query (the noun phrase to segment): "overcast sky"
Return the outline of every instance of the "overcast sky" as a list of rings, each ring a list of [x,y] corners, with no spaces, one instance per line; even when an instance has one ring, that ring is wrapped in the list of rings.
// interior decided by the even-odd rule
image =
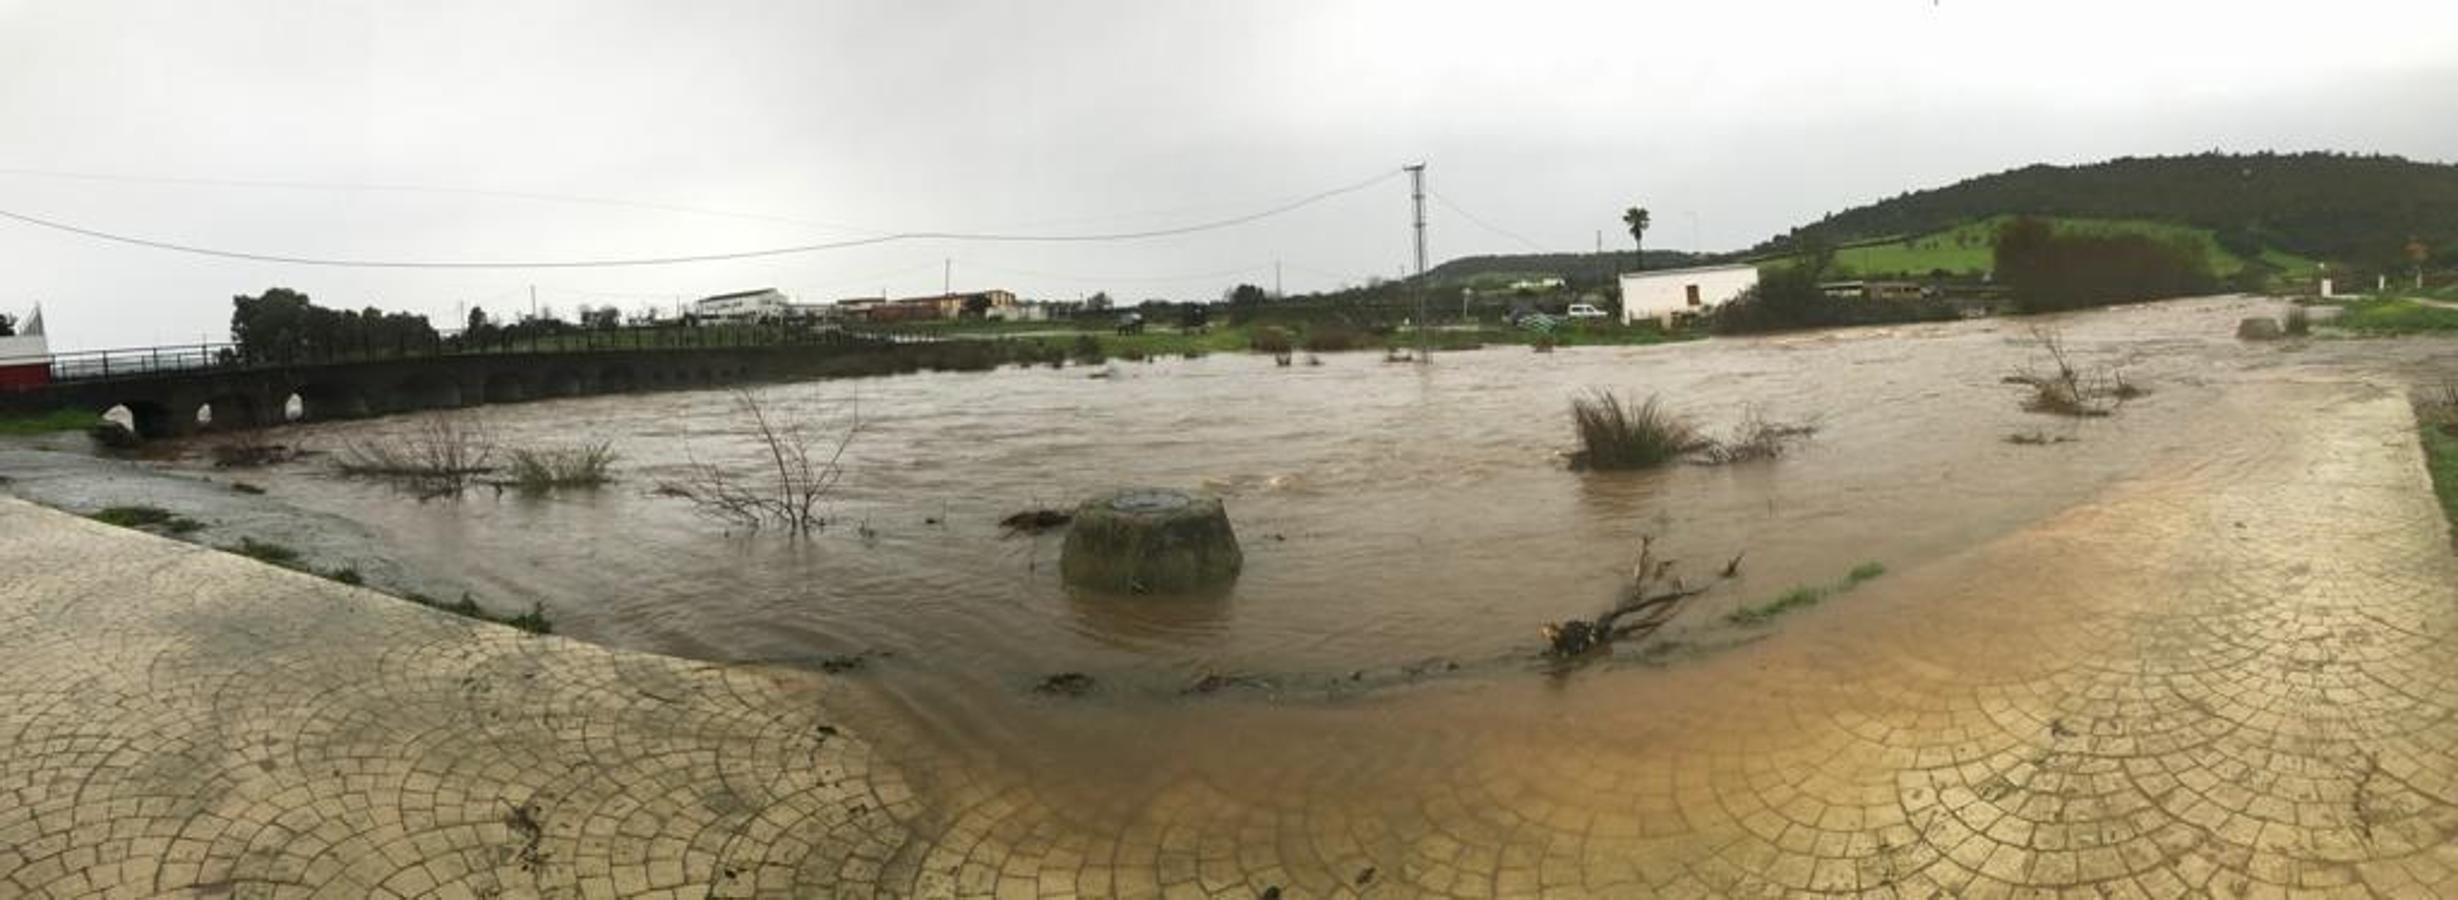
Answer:
[[[147,238],[254,253],[383,260],[550,260],[722,253],[920,229],[1055,234],[1162,228],[1241,215],[1426,161],[1433,257],[1627,244],[1617,215],[1634,203],[1655,211],[1649,246],[1730,250],[1830,211],[2021,164],[2184,152],[2331,149],[2458,161],[2458,6],[2450,2],[2210,3],[1928,0],[1650,3],[1040,2],[112,2],[0,2],[0,210]],[[42,304],[56,350],[223,338],[232,295],[288,285],[327,305],[405,308],[452,320],[465,303],[518,313],[536,296],[568,316],[576,304],[642,304],[771,285],[805,299],[936,292],[951,258],[957,289],[1005,287],[1030,297],[1206,298],[1241,280],[1301,291],[1401,273],[1409,264],[1406,182],[1395,178],[1275,218],[1204,234],[1100,244],[1039,245],[918,241],[749,261],[627,269],[432,271],[324,268],[191,257],[0,222],[0,311]]]

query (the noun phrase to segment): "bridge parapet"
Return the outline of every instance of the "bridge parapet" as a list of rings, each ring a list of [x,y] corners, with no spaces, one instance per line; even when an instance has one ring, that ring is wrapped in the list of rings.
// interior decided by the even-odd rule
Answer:
[[[138,435],[146,438],[177,437],[209,424],[215,429],[260,427],[292,420],[311,421],[637,390],[683,389],[800,375],[869,374],[913,368],[895,361],[901,347],[938,340],[836,331],[804,331],[798,336],[727,334],[728,329],[670,329],[683,334],[604,332],[595,337],[482,344],[436,343],[423,352],[396,353],[365,349],[312,361],[251,359],[227,343],[94,351],[54,356],[54,381],[31,389],[0,392],[0,409],[126,408]]]

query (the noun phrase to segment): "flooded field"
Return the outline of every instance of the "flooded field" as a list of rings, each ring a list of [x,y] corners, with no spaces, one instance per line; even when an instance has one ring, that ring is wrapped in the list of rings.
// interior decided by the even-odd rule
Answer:
[[[354,524],[410,582],[462,586],[499,609],[543,601],[562,635],[711,661],[819,668],[830,657],[867,653],[848,718],[950,822],[1029,808],[1016,825],[1113,836],[1219,804],[1239,829],[1301,819],[1307,834],[1405,842],[1417,854],[1430,833],[1497,853],[1527,827],[1686,831],[1680,758],[1818,751],[1782,738],[1810,695],[1881,703],[1910,678],[1979,683],[2077,633],[2036,629],[2041,608],[2005,597],[2069,597],[2086,577],[2004,548],[2093,536],[2094,519],[2123,508],[2151,560],[2190,558],[2189,544],[2242,539],[2224,518],[2159,518],[2202,488],[2330,468],[2336,440],[2378,455],[2411,440],[2395,412],[2407,384],[2458,359],[2435,342],[2238,343],[2231,331],[2240,316],[2276,312],[2272,301],[2209,298],[2038,320],[1998,320],[1538,354],[1517,348],[1446,354],[1426,368],[1354,353],[1285,369],[1246,355],[1081,368],[924,375],[766,387],[771,406],[826,426],[858,407],[862,424],[824,534],[732,533],[651,488],[696,460],[756,464],[728,393],[690,391],[482,408],[492,437],[508,447],[611,440],[622,457],[613,487],[539,499],[479,490],[457,500],[419,500],[303,462],[242,474],[314,521]],[[1203,597],[1113,597],[1074,592],[1057,581],[1058,535],[1006,535],[1000,517],[1125,484],[1199,488],[1222,494],[1246,550],[1246,570],[1233,589]],[[1657,396],[1714,432],[1749,412],[1818,425],[1816,436],[1780,461],[1631,473],[1569,472],[1568,400],[1591,387]],[[1565,679],[1537,664],[1540,624],[1599,611],[1614,598],[1642,535],[1652,535],[1700,581],[1745,552],[1739,578],[1722,583],[1650,645]],[[2047,365],[2028,328],[2056,326],[2084,364],[2115,366],[2150,392],[2106,419],[2072,421],[2022,412],[2006,374]],[[1868,564],[1888,573],[1817,607],[1756,625],[1731,625],[1724,614]],[[411,419],[284,428],[276,439],[327,450],[406,435]],[[1054,699],[1030,688],[1060,671],[1093,676],[1088,697]],[[2322,409],[2363,409],[2364,428],[2339,436],[2314,431]],[[1930,658],[1867,682],[1886,654],[1830,656],[1857,645]],[[1804,757],[1778,780],[1815,779],[1819,761]],[[2033,431],[2073,440],[2034,447],[2006,440]],[[1234,676],[1220,691],[1190,691],[1207,675]],[[1689,732],[1724,734],[1711,754]]]

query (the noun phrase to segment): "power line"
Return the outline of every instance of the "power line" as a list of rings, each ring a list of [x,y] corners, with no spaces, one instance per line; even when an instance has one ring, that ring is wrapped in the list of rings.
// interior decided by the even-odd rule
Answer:
[[[960,260],[973,267],[1032,277],[1093,283],[1114,282],[1165,283],[1216,279],[1254,272],[1270,267],[1271,263],[1259,263],[1210,272],[1169,275],[1084,275],[1032,270],[972,260]]]
[[[0,175],[114,183],[191,185],[211,187],[313,191],[416,193],[516,199],[528,201],[616,207],[795,225],[801,227],[862,234],[884,234],[880,229],[770,214],[596,196],[444,186],[380,183],[323,182],[291,180],[239,179],[136,175],[9,167],[0,167]]]
[[[1323,191],[1254,213],[1177,227],[1127,232],[1056,235],[921,231],[745,251],[637,258],[529,261],[400,260],[341,259],[229,250],[164,241],[95,229],[0,208],[0,218],[104,241],[188,254],[249,261],[323,267],[417,269],[565,269],[643,267],[729,261],[811,253],[918,240],[1005,243],[1081,243],[1122,241],[1169,237],[1223,229],[1281,215],[1335,197],[1360,191],[1400,175],[1395,169],[1355,183]]]
[[[1443,206],[1460,215],[1473,224],[1497,235],[1511,239],[1537,253],[1552,252],[1534,242],[1515,233],[1491,224],[1469,212],[1438,192],[1429,189],[1427,193]]]

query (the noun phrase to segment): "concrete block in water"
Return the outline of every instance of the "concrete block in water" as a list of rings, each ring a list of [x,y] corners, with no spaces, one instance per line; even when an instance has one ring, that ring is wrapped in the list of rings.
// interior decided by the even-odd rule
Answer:
[[[1162,489],[1132,488],[1094,498],[1081,505],[1075,513],[1062,550],[1061,571],[1066,581],[1081,586],[1128,592],[1172,592],[1233,580],[1242,566],[1242,554],[1222,503],[1217,497]]]
[[[2284,332],[2278,321],[2270,317],[2249,317],[2241,320],[2237,329],[2237,338],[2245,340],[2273,340],[2281,338]]]

